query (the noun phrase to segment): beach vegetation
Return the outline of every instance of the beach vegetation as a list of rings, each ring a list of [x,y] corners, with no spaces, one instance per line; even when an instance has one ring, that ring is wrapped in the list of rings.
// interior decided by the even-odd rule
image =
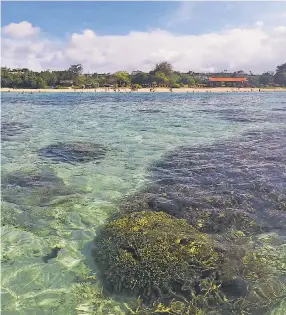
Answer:
[[[259,83],[264,86],[267,86],[272,85],[273,87],[274,81],[274,75],[268,72],[264,73],[259,77]]]
[[[286,86],[286,63],[285,63],[278,66],[277,67],[276,72],[274,76],[274,82],[279,85],[284,86]]]
[[[108,86],[113,87],[117,84],[117,87],[133,87],[137,84],[143,87],[170,87],[174,84],[191,87],[206,84],[209,77],[231,77],[235,78],[242,77],[246,77],[248,81],[248,85],[252,87],[256,87],[273,85],[286,86],[286,63],[278,66],[275,73],[270,71],[260,74],[246,73],[242,70],[231,72],[224,71],[215,73],[197,73],[190,71],[185,73],[174,70],[171,63],[165,61],[157,63],[151,71],[145,72],[137,70],[130,73],[126,71],[118,71],[114,73],[83,73],[83,65],[79,64],[72,65],[66,70],[56,71],[45,70],[40,72],[32,71],[26,68],[18,69],[10,69],[2,66],[1,70],[2,88],[20,88],[41,89],[59,86],[61,87],[66,86],[65,82],[72,82],[68,85],[71,89],[73,85],[88,88],[104,87]]]

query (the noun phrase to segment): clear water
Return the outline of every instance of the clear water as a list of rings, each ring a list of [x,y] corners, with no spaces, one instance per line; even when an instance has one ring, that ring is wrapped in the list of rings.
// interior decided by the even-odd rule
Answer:
[[[18,170],[37,169],[44,173],[51,169],[63,182],[65,193],[61,193],[61,187],[48,204],[43,205],[33,199],[26,190],[20,192],[15,189],[4,189],[2,205],[2,257],[2,314],[89,314],[88,301],[73,301],[71,297],[75,285],[91,275],[97,277],[90,263],[86,248],[95,235],[96,231],[117,208],[118,202],[125,195],[134,193],[148,184],[149,167],[168,152],[179,146],[193,146],[206,145],[240,137],[246,132],[253,130],[276,130],[285,128],[286,118],[286,94],[278,93],[190,93],[182,94],[160,93],[145,94],[141,93],[100,94],[86,93],[44,93],[26,94],[2,93],[2,123],[18,122],[28,126],[16,134],[5,137],[2,142],[2,178]],[[55,143],[69,141],[84,141],[106,145],[109,149],[104,159],[99,163],[92,162],[75,164],[55,163],[48,159],[39,156],[39,149]],[[98,310],[95,314],[123,314],[122,308],[117,302],[98,299]],[[57,257],[49,259],[45,263],[44,259],[56,245],[60,248]]]

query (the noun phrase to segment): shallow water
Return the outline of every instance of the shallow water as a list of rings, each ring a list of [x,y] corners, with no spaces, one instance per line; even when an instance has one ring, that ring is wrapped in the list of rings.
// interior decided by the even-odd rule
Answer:
[[[76,310],[74,303],[69,299],[71,287],[91,274],[95,275],[94,269],[90,272],[86,263],[89,259],[86,248],[95,235],[98,227],[102,226],[107,218],[117,210],[119,201],[126,195],[132,195],[152,182],[150,167],[181,146],[188,147],[206,147],[216,143],[235,142],[249,134],[258,131],[263,134],[286,131],[285,93],[212,93],[184,94],[154,93],[150,94],[134,93],[129,94],[50,93],[22,94],[2,93],[2,226],[2,314],[92,314],[85,310]],[[102,159],[87,162],[65,163],[40,154],[40,150],[51,145],[67,142],[85,142],[97,144],[107,149]],[[107,312],[102,305],[107,302],[99,300],[97,314],[121,314],[120,306],[115,302],[110,304]],[[285,173],[275,172],[275,180],[281,183],[280,192],[285,199]],[[265,138],[265,149],[272,143]]]

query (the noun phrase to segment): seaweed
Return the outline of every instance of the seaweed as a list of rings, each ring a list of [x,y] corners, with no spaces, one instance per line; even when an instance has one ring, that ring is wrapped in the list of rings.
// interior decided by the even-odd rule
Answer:
[[[76,312],[76,314],[105,315],[111,315],[115,314],[122,315],[126,314],[126,307],[121,303],[109,297],[104,296],[100,287],[95,283],[85,282],[74,284],[72,287],[70,292],[66,298],[66,304],[69,304],[70,308],[74,309]]]

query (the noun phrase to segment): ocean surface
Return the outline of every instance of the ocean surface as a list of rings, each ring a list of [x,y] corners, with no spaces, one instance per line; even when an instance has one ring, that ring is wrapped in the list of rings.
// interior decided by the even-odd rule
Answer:
[[[262,194],[252,201],[252,207],[258,212],[257,219],[265,228],[261,233],[276,233],[282,243],[286,243],[285,223],[286,181],[285,177],[286,93],[272,93],[191,93],[180,94],[164,93],[100,93],[40,93],[30,94],[2,93],[1,99],[2,175],[2,235],[1,239],[2,269],[2,315],[95,314],[126,314],[122,303],[101,295],[96,283],[96,269],[89,254],[89,245],[109,217],[118,210],[121,200],[135,194],[155,182],[163,187],[166,183],[166,171],[169,163],[177,163],[182,151],[200,152],[194,159],[198,159],[211,148],[216,150],[216,155],[205,154],[200,168],[212,162],[218,171],[207,175],[213,179],[215,174],[222,174],[224,165],[228,164],[228,172],[217,178],[221,181],[231,179],[229,189],[240,192],[239,180],[247,181],[248,175],[252,182],[258,181],[276,193],[275,205],[269,196],[258,206],[259,200],[264,200]],[[198,189],[208,191],[208,186],[215,183],[206,181],[207,176],[199,175],[192,181],[185,180],[191,177],[190,172],[180,171],[176,172],[179,182],[191,187],[198,183],[205,183],[196,186],[196,197],[200,203]],[[243,160],[246,167],[241,169],[241,177],[229,173]],[[93,291],[81,284],[87,279],[94,285]],[[241,154],[245,147],[252,150],[248,155]],[[249,155],[256,156],[248,166]],[[219,192],[209,189],[210,193],[217,196]],[[252,188],[243,187],[244,194]],[[269,211],[263,211],[266,203]]]

